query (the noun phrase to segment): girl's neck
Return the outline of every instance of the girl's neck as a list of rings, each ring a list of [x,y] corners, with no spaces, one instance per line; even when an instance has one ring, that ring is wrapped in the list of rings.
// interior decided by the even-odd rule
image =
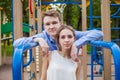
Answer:
[[[59,51],[62,56],[66,58],[70,58],[70,50],[61,50],[63,51]]]

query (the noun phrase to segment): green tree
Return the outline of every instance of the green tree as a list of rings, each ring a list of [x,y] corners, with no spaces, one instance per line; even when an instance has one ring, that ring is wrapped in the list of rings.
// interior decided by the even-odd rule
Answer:
[[[8,21],[11,21],[12,19],[11,15],[12,17],[11,13],[12,15],[12,0],[0,0],[0,7],[2,7],[4,12],[5,12],[6,15],[8,19]],[[2,14],[3,14],[3,13],[2,12]]]

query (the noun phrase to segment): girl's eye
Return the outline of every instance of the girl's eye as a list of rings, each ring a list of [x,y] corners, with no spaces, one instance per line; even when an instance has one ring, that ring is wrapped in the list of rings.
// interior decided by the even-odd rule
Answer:
[[[72,38],[73,36],[72,35],[68,35],[68,38]]]
[[[65,39],[65,36],[61,36],[61,39]]]

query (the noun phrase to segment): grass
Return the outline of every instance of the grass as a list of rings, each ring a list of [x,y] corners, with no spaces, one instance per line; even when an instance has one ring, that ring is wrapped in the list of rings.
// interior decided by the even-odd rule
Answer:
[[[11,40],[9,45],[6,44],[6,56],[12,56],[12,42]],[[4,53],[4,47],[2,42],[1,48],[2,52],[2,57]]]

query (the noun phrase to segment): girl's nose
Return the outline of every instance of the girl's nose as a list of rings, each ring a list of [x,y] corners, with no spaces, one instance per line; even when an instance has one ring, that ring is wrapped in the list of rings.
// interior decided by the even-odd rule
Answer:
[[[65,41],[69,41],[69,40],[66,36]]]

